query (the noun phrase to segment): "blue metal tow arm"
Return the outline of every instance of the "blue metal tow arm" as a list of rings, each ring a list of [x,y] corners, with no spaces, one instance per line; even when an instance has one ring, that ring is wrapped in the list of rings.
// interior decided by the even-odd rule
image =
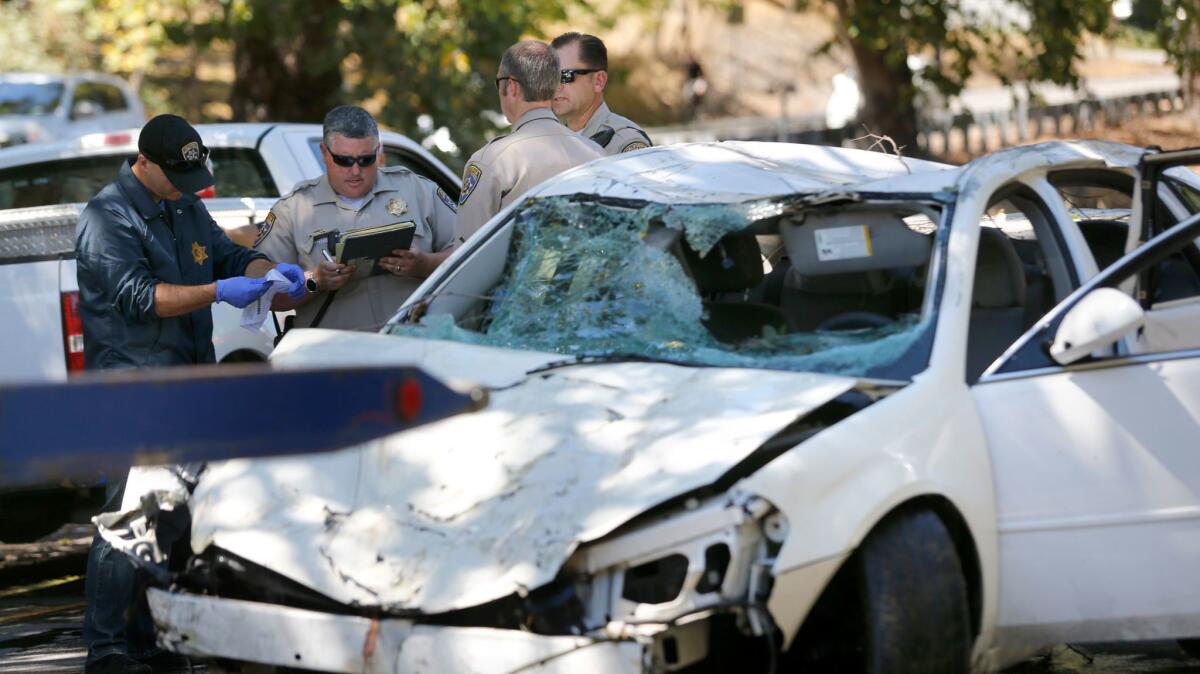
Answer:
[[[481,389],[457,392],[415,367],[388,367],[275,370],[263,365],[223,365],[192,368],[90,373],[59,383],[0,385],[0,491],[37,485],[95,482],[104,475],[123,475],[130,466],[312,453],[347,447],[485,406],[487,394]]]

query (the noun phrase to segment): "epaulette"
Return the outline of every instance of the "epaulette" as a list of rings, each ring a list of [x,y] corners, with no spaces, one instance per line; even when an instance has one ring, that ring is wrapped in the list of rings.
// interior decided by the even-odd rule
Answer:
[[[615,135],[616,130],[610,127],[602,130],[593,135],[588,139],[605,149],[612,141]]]
[[[317,185],[321,181],[321,177],[318,177],[301,181],[295,184],[290,192],[280,197],[280,201],[287,199],[299,192],[306,190]]]
[[[415,173],[407,167],[399,165],[395,165],[393,166],[384,166],[380,167],[379,171],[388,174]]]

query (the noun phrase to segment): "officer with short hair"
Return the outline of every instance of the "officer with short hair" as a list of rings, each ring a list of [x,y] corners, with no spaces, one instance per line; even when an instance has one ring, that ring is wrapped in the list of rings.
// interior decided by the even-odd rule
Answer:
[[[206,162],[208,153],[197,131],[181,117],[165,114],[151,119],[139,133],[137,157],[122,165],[116,180],[101,190],[82,211],[77,227],[77,272],[84,337],[85,368],[90,369],[130,368],[215,362],[210,304],[223,301],[242,308],[262,295],[270,284],[263,277],[274,265],[265,257],[232,242],[193,193],[214,184]],[[292,265],[280,265],[279,270],[292,278],[291,292],[303,294],[302,271]]]
[[[553,100],[553,112],[572,130],[600,145],[608,156],[653,146],[650,138],[641,127],[627,118],[612,112],[604,101],[604,93],[608,80],[607,50],[603,42],[596,36],[577,32],[567,32],[555,38],[551,43],[559,56],[561,72],[561,84]]]
[[[553,49],[545,43],[531,40],[517,43],[506,50],[500,63],[496,83],[502,112],[513,126],[511,133],[496,138],[472,155],[465,166],[455,241],[465,241],[494,215],[533,187],[547,179],[573,167],[603,156],[598,146],[572,132],[557,119],[551,109],[551,102],[559,85],[560,76],[558,59]]]
[[[214,184],[206,162],[208,152],[196,130],[181,117],[161,114],[147,122],[139,134],[137,157],[122,165],[116,180],[102,189],[86,206],[77,225],[76,254],[86,369],[117,369],[207,363],[215,361],[210,304],[223,301],[242,308],[263,295],[271,284],[262,277],[274,267],[291,281],[287,292],[295,298],[304,295],[303,271],[294,265],[274,265],[262,255],[231,242],[194,193]],[[153,626],[144,596],[139,593],[140,574],[124,554],[96,535],[89,554],[85,587],[86,606],[82,634],[87,647],[86,674],[143,674],[175,664],[173,655],[156,650]],[[110,505],[118,504],[124,481],[110,482]]]
[[[383,150],[376,121],[365,109],[347,105],[334,108],[325,116],[321,149],[326,171],[321,177],[299,183],[291,193],[278,200],[260,227],[254,247],[275,259],[297,263],[306,270],[308,295],[295,302],[297,327],[323,327],[374,331],[384,324],[445,256],[437,254],[452,248],[456,204],[446,192],[430,180],[403,167],[383,167]],[[411,222],[415,229],[410,249],[398,249],[378,260],[382,273],[352,281],[355,269],[326,259],[329,233],[335,230],[342,236],[356,229]]]

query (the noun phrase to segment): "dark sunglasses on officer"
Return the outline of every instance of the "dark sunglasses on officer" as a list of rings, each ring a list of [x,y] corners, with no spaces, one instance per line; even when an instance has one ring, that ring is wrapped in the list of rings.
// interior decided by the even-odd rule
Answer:
[[[356,163],[361,167],[367,167],[373,165],[377,159],[379,149],[378,147],[370,153],[356,156],[335,154],[327,146],[326,150],[329,154],[332,160],[336,165],[347,168],[351,167]]]
[[[605,69],[599,68],[578,68],[574,69],[564,69],[560,71],[560,82],[563,84],[569,84],[575,81],[576,77],[579,76],[603,71]]]

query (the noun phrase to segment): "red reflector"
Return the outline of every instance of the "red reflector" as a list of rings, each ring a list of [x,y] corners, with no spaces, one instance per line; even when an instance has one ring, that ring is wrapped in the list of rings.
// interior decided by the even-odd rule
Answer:
[[[422,390],[419,383],[414,379],[407,379],[398,387],[396,402],[396,412],[403,421],[410,421],[416,418],[420,413],[423,405]]]
[[[216,197],[216,193],[215,186],[210,186],[195,193],[198,198],[205,199],[210,199]]]
[[[133,140],[131,135],[127,133],[115,133],[113,134],[106,134],[104,138],[104,145],[110,146],[115,145],[123,145],[130,144]]]
[[[84,343],[81,314],[79,308],[79,295],[77,291],[61,292],[61,304],[62,326],[64,345],[64,354],[68,373],[82,372],[84,368]]]

